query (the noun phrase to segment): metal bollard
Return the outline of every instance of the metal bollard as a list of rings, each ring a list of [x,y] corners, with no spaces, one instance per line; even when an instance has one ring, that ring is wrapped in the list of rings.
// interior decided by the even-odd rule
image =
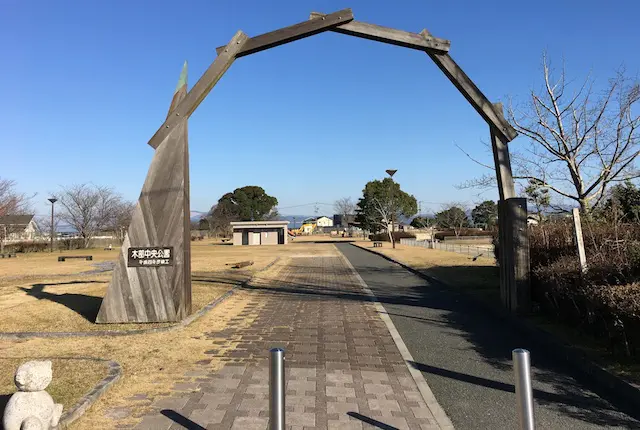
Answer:
[[[280,348],[274,348],[270,350],[270,389],[269,410],[270,415],[269,430],[285,430],[285,379],[284,356],[284,349]]]
[[[515,377],[515,391],[520,430],[535,430],[533,403],[533,398],[531,378],[530,359],[530,354],[528,350],[524,349],[513,349],[512,354]]]

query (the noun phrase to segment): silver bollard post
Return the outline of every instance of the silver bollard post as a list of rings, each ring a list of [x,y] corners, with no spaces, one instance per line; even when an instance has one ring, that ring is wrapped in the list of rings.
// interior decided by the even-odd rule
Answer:
[[[530,354],[528,350],[524,349],[513,349],[512,354],[515,377],[515,391],[520,430],[535,430],[534,418],[533,398],[531,378],[530,359]]]
[[[285,380],[284,357],[284,349],[280,348],[274,348],[270,350],[270,390],[269,409],[270,415],[269,430],[285,430]]]

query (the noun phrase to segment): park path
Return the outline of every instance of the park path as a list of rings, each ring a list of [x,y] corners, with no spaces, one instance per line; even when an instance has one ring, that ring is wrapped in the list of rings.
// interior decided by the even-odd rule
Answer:
[[[457,429],[518,429],[515,405],[511,351],[522,346],[531,352],[536,424],[540,429],[567,429],[640,428],[640,422],[597,394],[592,382],[579,376],[559,363],[502,319],[490,314],[460,293],[449,288],[428,282],[403,268],[377,255],[349,244],[336,244],[337,248],[346,256],[384,307],[414,359],[413,366],[422,372],[435,396]]]
[[[283,347],[286,352],[287,427],[298,430],[383,428],[420,430],[446,428],[447,420],[433,398],[423,397],[387,326],[351,266],[338,252],[329,256],[299,256],[286,259],[267,277],[255,279],[241,294],[249,294],[248,306],[223,331],[203,333],[211,342],[211,349],[207,353],[226,362],[220,370],[213,372],[208,369],[206,361],[197,363],[180,378],[167,396],[155,399],[135,429],[266,429],[268,424],[268,350],[273,347]],[[253,323],[245,328],[239,322],[245,318]],[[235,346],[225,353],[223,346]]]

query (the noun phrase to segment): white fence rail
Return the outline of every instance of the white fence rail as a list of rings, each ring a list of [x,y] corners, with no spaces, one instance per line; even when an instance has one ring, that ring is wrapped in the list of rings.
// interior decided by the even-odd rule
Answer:
[[[495,258],[492,245],[481,246],[473,245],[451,244],[453,243],[441,242],[437,241],[432,245],[431,240],[419,240],[408,238],[402,238],[399,242],[403,245],[418,247],[422,247],[431,249],[435,249],[468,255],[474,257],[478,257],[480,256],[490,258]]]

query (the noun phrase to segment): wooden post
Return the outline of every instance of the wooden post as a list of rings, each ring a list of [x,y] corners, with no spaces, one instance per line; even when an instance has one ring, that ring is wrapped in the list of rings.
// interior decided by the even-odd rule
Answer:
[[[525,198],[511,198],[506,200],[499,201],[498,205],[501,222],[499,232],[499,241],[500,291],[502,304],[513,313],[528,313],[531,309],[529,243],[527,220],[527,204]]]
[[[523,314],[529,313],[531,309],[530,270],[529,242],[527,218],[527,202],[526,198],[511,198],[506,200],[508,209],[508,221],[510,229],[508,231],[509,239],[511,243],[512,252],[511,259],[513,274],[510,273],[512,291],[510,295],[511,304],[510,308],[512,312]]]
[[[499,251],[498,258],[500,285],[500,296],[503,306],[507,309],[511,309],[511,300],[510,296],[512,288],[510,282],[511,277],[510,277],[508,268],[513,266],[509,257],[512,255],[512,250],[510,246],[511,242],[507,235],[509,222],[507,222],[508,216],[508,210],[506,201],[502,199],[498,201],[498,237]]]
[[[582,273],[585,273],[588,269],[586,260],[586,256],[582,231],[581,224],[579,209],[574,207],[572,210],[574,225],[574,236],[575,242],[577,249],[579,261]]]

